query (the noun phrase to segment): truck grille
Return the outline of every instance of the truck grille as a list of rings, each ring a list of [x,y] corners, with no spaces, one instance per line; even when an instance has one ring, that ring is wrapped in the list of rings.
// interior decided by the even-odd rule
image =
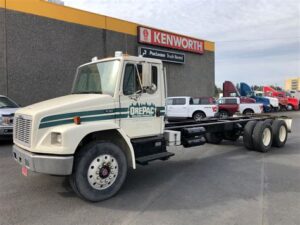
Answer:
[[[26,118],[26,117],[22,115],[19,115],[15,117],[14,124],[14,137],[17,142],[26,146],[30,147],[31,139],[31,133],[32,121],[30,118]]]

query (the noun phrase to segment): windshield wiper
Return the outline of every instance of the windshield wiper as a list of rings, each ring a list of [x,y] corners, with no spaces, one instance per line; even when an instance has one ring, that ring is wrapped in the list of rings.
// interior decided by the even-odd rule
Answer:
[[[80,92],[74,92],[71,94],[102,94],[102,92],[98,91],[99,92],[93,91],[84,91]]]

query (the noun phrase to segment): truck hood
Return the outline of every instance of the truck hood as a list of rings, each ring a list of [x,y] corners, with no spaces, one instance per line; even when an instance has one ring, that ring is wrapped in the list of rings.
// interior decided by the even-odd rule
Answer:
[[[0,109],[0,116],[5,115],[9,115],[14,114],[17,109],[18,111],[18,108],[2,108],[4,109]]]
[[[107,106],[109,105],[113,106],[113,99],[110,95],[96,94],[71,94],[73,95],[68,95],[37,103],[20,109],[16,111],[16,114],[22,114],[34,117],[37,119],[40,118],[40,119],[46,116],[58,115],[58,114],[78,112],[94,110],[101,109],[101,107]]]

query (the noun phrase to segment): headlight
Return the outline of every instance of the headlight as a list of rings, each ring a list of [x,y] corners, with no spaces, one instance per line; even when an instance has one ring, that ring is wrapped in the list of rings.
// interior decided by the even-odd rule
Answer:
[[[51,134],[51,144],[56,144],[61,145],[62,143],[62,137],[61,133],[53,132]]]

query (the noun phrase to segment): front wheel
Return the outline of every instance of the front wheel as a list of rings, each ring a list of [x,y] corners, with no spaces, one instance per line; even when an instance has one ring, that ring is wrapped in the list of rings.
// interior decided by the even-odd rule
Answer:
[[[197,122],[200,121],[206,117],[206,115],[202,112],[198,111],[200,112],[195,112],[193,115],[193,120]]]
[[[119,190],[125,181],[127,173],[127,161],[124,153],[119,146],[109,142],[104,142],[96,141],[85,145],[75,157],[74,167],[73,172],[70,178],[71,186],[76,194],[88,201],[97,202],[107,199],[115,195]]]

